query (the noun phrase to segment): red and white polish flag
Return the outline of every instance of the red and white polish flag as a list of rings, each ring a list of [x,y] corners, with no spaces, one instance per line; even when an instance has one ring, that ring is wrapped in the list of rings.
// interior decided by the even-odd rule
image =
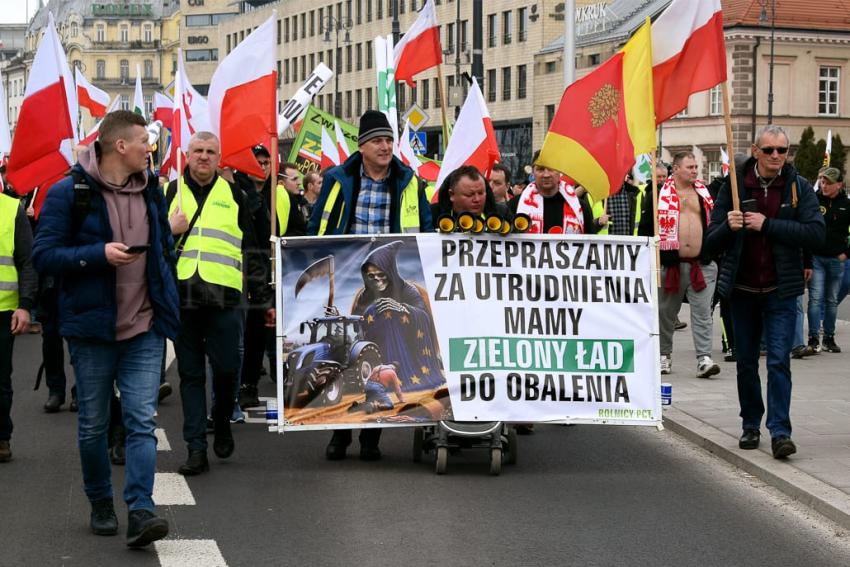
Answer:
[[[53,15],[49,13],[48,24],[35,56],[23,100],[7,167],[7,178],[18,194],[25,195],[40,186],[63,175],[73,163],[72,149],[78,140],[76,124],[78,106],[73,77],[67,63],[67,59],[56,30]]]
[[[489,171],[494,163],[500,160],[500,155],[490,115],[476,79],[473,77],[473,82],[453,129],[453,133],[448,144],[436,184],[438,189],[451,172],[463,165],[472,165],[478,168],[485,177],[489,177]],[[437,202],[439,190],[432,197],[432,202]]]
[[[406,120],[402,134],[399,140],[398,148],[398,152],[404,164],[412,168],[416,174],[419,174],[419,170],[421,166],[421,162],[419,160],[410,143],[410,136],[409,121]]]
[[[79,106],[88,109],[91,117],[104,117],[110,102],[109,96],[107,92],[91,84],[83,74],[79,67],[75,67],[75,75],[76,89]]]
[[[653,77],[656,124],[660,124],[685,109],[691,94],[710,89],[727,80],[726,53],[720,0],[674,0],[652,25]]]
[[[158,120],[162,123],[163,127],[172,130],[173,110],[173,100],[163,93],[156,91],[154,92],[153,109],[153,115],[152,120]]]
[[[427,0],[421,9],[418,17],[410,28],[395,46],[393,51],[394,59],[395,81],[404,81],[411,87],[415,86],[413,79],[415,75],[432,67],[442,64],[443,60],[434,0]]]
[[[321,134],[321,147],[322,151],[320,163],[320,168],[324,169],[328,167],[339,166],[342,162],[339,150],[339,145],[330,135],[323,124]]]
[[[101,118],[95,125],[90,132],[81,139],[79,143],[80,146],[88,146],[96,140],[98,136],[100,126],[103,120]],[[120,103],[120,95],[116,95],[112,100],[107,107],[104,115],[119,109]]]
[[[338,147],[338,152],[339,164],[344,163],[350,155],[350,150],[347,142],[338,120],[334,120],[336,142]]]
[[[263,179],[266,174],[256,161],[251,148],[259,144],[269,147],[270,139],[277,136],[277,83],[275,57],[276,52],[275,35],[277,15],[274,11],[272,16],[249,35],[224,59],[216,70],[210,82],[208,100],[212,132],[218,136],[221,142],[221,167],[230,167]]]

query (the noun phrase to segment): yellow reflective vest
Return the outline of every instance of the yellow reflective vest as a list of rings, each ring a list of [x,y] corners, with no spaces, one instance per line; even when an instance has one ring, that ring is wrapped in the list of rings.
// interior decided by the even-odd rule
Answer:
[[[188,235],[177,263],[177,272],[178,280],[188,280],[197,273],[207,283],[229,287],[241,292],[243,285],[242,262],[242,231],[239,226],[239,206],[233,198],[232,189],[227,181],[219,177],[207,196],[200,214]],[[182,194],[183,212],[190,221],[197,211],[198,205],[192,192],[186,185],[182,175],[179,181]],[[169,216],[177,209],[177,197],[171,203]]]
[[[0,193],[0,311],[14,311],[19,307],[18,273],[14,260],[14,250],[16,218],[20,205],[17,199]]]
[[[400,227],[402,233],[420,232],[418,185],[417,178],[414,174],[402,193],[400,207]],[[341,182],[335,181],[324,205],[317,235],[326,235],[328,228],[328,222],[337,200],[341,192]],[[345,217],[345,203],[343,201],[337,223],[342,223]]]

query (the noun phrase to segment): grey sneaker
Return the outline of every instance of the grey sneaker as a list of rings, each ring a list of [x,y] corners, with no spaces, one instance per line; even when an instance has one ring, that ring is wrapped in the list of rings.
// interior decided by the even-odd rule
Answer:
[[[660,369],[661,369],[660,373],[663,375],[671,374],[672,370],[672,359],[670,355],[661,355],[660,364]]]
[[[708,378],[719,373],[721,367],[712,360],[710,356],[703,356],[698,359],[697,378]]]

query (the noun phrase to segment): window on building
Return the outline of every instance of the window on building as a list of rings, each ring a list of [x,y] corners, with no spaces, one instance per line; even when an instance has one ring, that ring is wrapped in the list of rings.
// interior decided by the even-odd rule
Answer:
[[[79,30],[78,24],[76,22],[72,22],[70,26],[70,37],[74,38],[78,36]]]
[[[199,49],[197,50],[185,50],[185,57],[187,62],[208,61],[218,61],[218,49]]]
[[[495,69],[489,69],[487,72],[486,86],[487,92],[487,98],[488,102],[495,102],[497,98],[497,86],[496,82],[497,72]]]
[[[556,62],[554,61],[549,61],[545,62],[545,72],[546,74],[550,74],[556,72]]]
[[[596,66],[600,64],[600,54],[590,54],[588,57],[588,65],[591,66]]]
[[[309,26],[310,30],[309,32],[309,36],[312,37],[315,35],[315,17],[316,15],[314,10],[309,11]]]
[[[356,68],[357,72],[362,70],[362,44],[358,43],[355,48]]]
[[[366,21],[371,23],[372,19],[372,0],[366,0]]]
[[[358,25],[362,23],[362,0],[356,0],[355,15],[355,21]]]
[[[512,39],[511,33],[512,31],[512,11],[504,11],[502,15],[503,40],[503,44],[507,45],[511,43]]]
[[[527,94],[527,65],[519,65],[517,68],[517,99],[525,99]]]
[[[502,100],[507,101],[511,100],[511,67],[506,67],[502,69]]]
[[[306,13],[302,13],[300,16],[300,36],[303,40],[306,36],[307,27],[306,18]]]
[[[123,94],[121,95],[120,96],[120,101],[119,106],[121,110],[130,110],[129,94]]]
[[[528,7],[523,7],[518,9],[518,42],[523,42],[527,40],[528,34]]]
[[[96,61],[96,78],[100,79],[104,79],[106,75],[106,64],[105,60],[100,59]]]
[[[289,59],[285,59],[287,60],[284,60],[284,83],[288,83],[287,84],[291,82],[290,69],[290,63]]]
[[[232,18],[236,14],[230,13],[224,13],[222,14],[213,14],[209,15],[210,21],[210,25],[215,26],[222,22],[226,21]]]
[[[366,89],[366,108],[368,109],[372,109],[373,107],[373,91],[371,87]]]
[[[550,104],[545,106],[545,119],[547,126],[547,130],[552,122],[554,118],[556,110],[556,106],[554,104]]]
[[[123,43],[129,42],[129,26],[125,25],[121,25],[119,28],[119,41]]]
[[[292,16],[291,18],[292,34],[292,39],[297,41],[298,37],[298,17],[296,16]]]
[[[437,78],[433,78],[434,86],[434,104],[435,108],[441,107],[442,103],[441,94]]]
[[[430,102],[430,82],[426,79],[420,82],[422,90],[422,100],[421,104],[423,109],[429,108]]]
[[[346,45],[346,52],[345,56],[346,58],[346,72],[352,72],[353,64],[353,58],[352,53],[353,47],[350,45]]]
[[[383,18],[383,0],[376,0],[376,19],[379,20]]]
[[[105,25],[99,23],[96,27],[96,42],[105,42],[106,38],[106,32]]]
[[[290,39],[290,23],[289,18],[285,18],[284,21],[284,43],[289,43]]]
[[[334,69],[335,69],[334,65],[333,50],[327,50],[326,55],[327,64],[329,68]]]
[[[455,49],[455,23],[448,23],[446,26],[446,40],[445,42],[446,46],[446,50],[450,53],[454,53]]]
[[[145,115],[152,118],[153,112],[153,95],[143,95]]]
[[[292,58],[292,82],[297,81],[298,77],[298,59],[299,58],[296,57]]]
[[[709,115],[716,116],[722,114],[723,109],[722,100],[722,88],[720,84],[710,90],[709,97],[710,101],[709,108]]]
[[[336,49],[336,53],[335,56],[338,68],[335,70],[341,75],[343,71],[343,52],[342,47]]]
[[[404,83],[397,83],[397,108],[403,110],[407,108],[406,99],[406,89]]]
[[[302,82],[306,80],[307,74],[306,55],[302,55],[301,58],[300,64],[301,68],[300,79]]]
[[[314,52],[309,55],[309,67],[311,70],[315,69],[316,65],[315,56]]]
[[[405,0],[399,0],[399,11],[402,15],[403,14],[406,12],[406,7]]]
[[[143,25],[143,42],[149,43],[153,41],[153,27],[150,25]]]
[[[488,35],[487,46],[491,48],[496,47],[497,38],[498,32],[498,23],[497,14],[489,14],[487,18],[488,22]]]
[[[363,112],[362,103],[363,103],[362,90],[357,88],[356,93],[356,115],[361,116]]]
[[[819,72],[818,111],[818,115],[833,116],[838,116],[839,102],[840,68],[833,66],[821,66]]]
[[[367,63],[366,68],[370,70],[373,66],[373,48],[372,41],[367,41],[366,46],[366,59]]]
[[[722,177],[722,162],[709,160],[708,165],[708,180],[714,180],[715,178]]]
[[[688,117],[688,109],[687,107],[684,109],[675,116],[675,118],[683,118]]]
[[[147,59],[143,61],[143,75],[144,79],[149,80],[153,78],[153,60]]]
[[[227,34],[226,39],[226,51],[229,55],[232,49],[232,36],[229,34]]]
[[[282,64],[280,60],[276,60],[276,69],[277,79],[276,83],[278,88],[281,86],[282,82]]]
[[[352,96],[352,91],[348,90],[350,91],[346,91],[345,96],[346,103],[345,110],[347,117],[351,117],[353,113],[352,106],[353,97]]]
[[[468,28],[468,20],[462,20],[460,24],[460,38],[459,43],[461,52],[466,52],[468,48],[467,32]]]
[[[119,61],[120,78],[122,82],[129,82],[129,63],[127,59],[123,59]]]

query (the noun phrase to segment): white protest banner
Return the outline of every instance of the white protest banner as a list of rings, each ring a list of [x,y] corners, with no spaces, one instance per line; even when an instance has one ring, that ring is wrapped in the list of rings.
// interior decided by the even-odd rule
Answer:
[[[309,105],[313,98],[329,80],[333,75],[333,71],[323,63],[320,62],[317,67],[313,70],[305,82],[294,95],[284,106],[278,117],[278,135],[281,136],[301,115],[305,113]]]
[[[439,420],[594,423],[660,425],[661,411],[654,255],[649,238],[595,236],[422,234],[406,235],[289,238],[283,243],[277,301],[283,340],[278,407],[284,409],[284,429],[347,428],[432,423]]]

